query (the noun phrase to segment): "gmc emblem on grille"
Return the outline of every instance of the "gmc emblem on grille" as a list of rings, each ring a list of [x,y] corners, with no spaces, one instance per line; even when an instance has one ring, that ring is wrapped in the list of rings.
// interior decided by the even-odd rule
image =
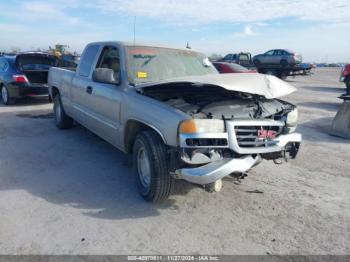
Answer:
[[[273,130],[266,130],[262,128],[259,130],[258,131],[258,139],[261,140],[267,140],[276,138],[277,132]]]

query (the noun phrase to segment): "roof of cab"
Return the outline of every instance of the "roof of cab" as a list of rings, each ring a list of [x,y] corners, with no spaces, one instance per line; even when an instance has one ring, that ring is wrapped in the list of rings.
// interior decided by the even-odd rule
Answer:
[[[87,45],[90,45],[95,44],[102,45],[106,45],[110,44],[111,45],[115,44],[128,47],[134,47],[132,46],[139,47],[148,47],[163,48],[174,49],[178,50],[189,51],[197,53],[202,53],[200,52],[192,49],[186,48],[180,48],[172,46],[166,46],[161,44],[151,43],[136,42],[136,43],[124,41],[101,41],[97,42],[92,42]]]

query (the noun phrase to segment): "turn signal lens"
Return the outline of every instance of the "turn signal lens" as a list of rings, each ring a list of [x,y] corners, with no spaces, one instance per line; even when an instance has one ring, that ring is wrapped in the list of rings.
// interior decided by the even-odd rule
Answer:
[[[183,121],[180,125],[179,130],[180,133],[195,133],[197,132],[197,128],[195,123],[194,120],[187,120]]]

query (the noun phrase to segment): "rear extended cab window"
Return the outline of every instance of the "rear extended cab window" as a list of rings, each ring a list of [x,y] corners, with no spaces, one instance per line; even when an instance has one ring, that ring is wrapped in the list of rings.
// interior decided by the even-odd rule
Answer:
[[[84,52],[81,59],[79,67],[79,72],[77,73],[81,76],[85,77],[89,77],[94,62],[98,53],[100,46],[98,45],[89,45]]]

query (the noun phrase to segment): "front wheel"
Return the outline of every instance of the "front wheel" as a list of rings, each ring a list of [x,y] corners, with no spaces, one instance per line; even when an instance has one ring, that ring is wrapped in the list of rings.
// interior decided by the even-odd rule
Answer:
[[[167,147],[157,133],[151,130],[140,132],[136,138],[133,148],[133,154],[134,168],[138,178],[138,188],[141,195],[146,201],[155,202],[160,202],[166,200],[171,193],[174,183],[174,178],[170,176],[169,167],[169,155],[167,152]]]
[[[72,128],[73,124],[73,119],[66,115],[65,111],[64,111],[60,97],[60,95],[59,94],[54,97],[54,106],[53,104],[54,117],[56,125],[59,129],[67,129]]]

